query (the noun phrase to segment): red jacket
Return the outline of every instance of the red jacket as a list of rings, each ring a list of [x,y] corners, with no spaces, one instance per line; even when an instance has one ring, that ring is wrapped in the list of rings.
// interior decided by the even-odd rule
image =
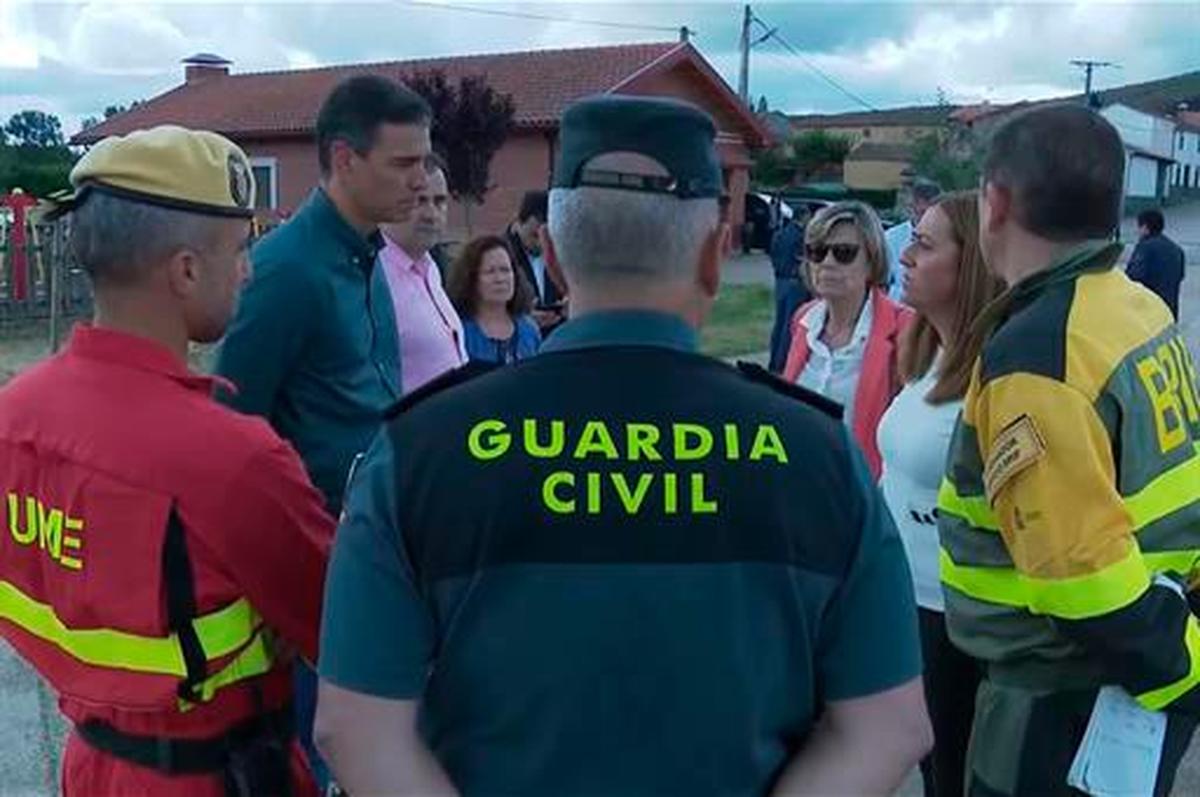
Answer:
[[[128,734],[175,739],[217,737],[239,722],[287,705],[291,694],[290,664],[274,655],[273,635],[315,661],[325,569],[334,526],[294,451],[261,420],[239,415],[211,400],[213,380],[191,374],[173,354],[151,341],[112,331],[80,326],[65,351],[18,376],[0,392],[0,513],[7,515],[0,538],[0,634],[56,688],[63,713],[76,724],[98,719]],[[175,691],[182,678],[171,674],[172,625],[167,615],[167,538],[182,533],[193,580],[195,628],[203,641],[207,675],[244,672],[181,711]],[[65,794],[171,794],[206,797],[222,794],[220,775],[170,777],[111,758],[73,737],[62,766]],[[312,793],[311,781],[297,760],[297,794]]]
[[[903,386],[899,376],[898,361],[899,336],[913,318],[913,311],[890,300],[882,290],[873,287],[869,294],[872,305],[872,322],[855,397],[855,415],[852,432],[864,453],[873,476],[878,479],[881,473],[881,460],[876,441],[876,432],[883,415],[893,399]],[[782,378],[795,383],[809,361],[808,329],[803,324],[804,316],[816,301],[800,307],[792,318],[792,340]]]

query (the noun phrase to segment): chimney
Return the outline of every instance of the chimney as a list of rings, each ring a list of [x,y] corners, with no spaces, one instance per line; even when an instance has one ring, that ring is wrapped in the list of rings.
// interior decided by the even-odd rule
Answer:
[[[185,84],[195,84],[209,80],[229,76],[229,68],[232,62],[217,55],[209,53],[200,53],[183,60],[185,67]]]

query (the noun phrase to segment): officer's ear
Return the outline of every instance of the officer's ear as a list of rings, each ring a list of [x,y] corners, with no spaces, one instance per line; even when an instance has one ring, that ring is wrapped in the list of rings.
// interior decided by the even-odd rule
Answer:
[[[721,221],[709,234],[702,248],[698,274],[698,283],[707,297],[714,299],[719,291],[721,267],[724,261],[732,252],[731,226],[727,223]]]
[[[183,248],[178,250],[171,256],[166,265],[167,280],[173,294],[180,298],[189,298],[197,293],[201,280],[201,271],[203,267],[199,256],[193,249]]]
[[[998,232],[1011,219],[1013,212],[1013,197],[1010,189],[993,181],[984,181],[981,187],[979,197],[979,214],[981,231],[986,234]]]

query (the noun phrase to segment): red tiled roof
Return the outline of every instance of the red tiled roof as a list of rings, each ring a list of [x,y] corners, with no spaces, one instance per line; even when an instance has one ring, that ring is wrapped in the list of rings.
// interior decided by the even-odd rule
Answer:
[[[311,133],[321,100],[342,80],[357,74],[379,74],[399,80],[417,71],[442,70],[453,83],[462,76],[483,74],[496,91],[513,95],[518,127],[555,126],[565,107],[583,96],[611,91],[653,67],[694,55],[702,70],[718,81],[721,93],[734,96],[690,45],[671,42],[415,60],[339,66],[312,69],[209,77],[200,82],[185,83],[125,113],[116,116],[73,137],[71,144],[91,144],[109,135],[121,135],[136,129],[169,123],[214,130],[237,138]],[[759,132],[756,120],[746,111],[747,125]]]

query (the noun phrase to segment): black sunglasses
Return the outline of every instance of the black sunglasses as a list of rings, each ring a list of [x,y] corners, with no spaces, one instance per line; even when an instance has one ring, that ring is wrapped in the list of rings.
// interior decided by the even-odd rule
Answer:
[[[831,251],[836,262],[841,265],[850,265],[857,257],[861,247],[857,244],[842,243],[829,245],[806,245],[806,257],[811,264],[819,264],[823,262]]]

